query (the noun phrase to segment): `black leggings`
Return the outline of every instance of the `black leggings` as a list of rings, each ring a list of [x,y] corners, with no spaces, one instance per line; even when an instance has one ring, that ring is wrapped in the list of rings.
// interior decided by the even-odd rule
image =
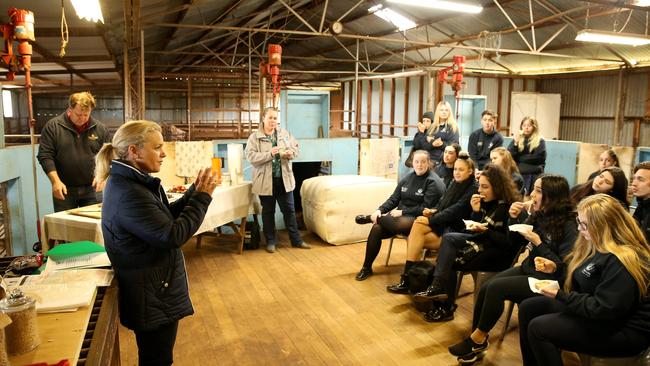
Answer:
[[[517,303],[521,303],[525,299],[540,295],[533,293],[530,289],[528,279],[529,276],[523,272],[521,266],[517,266],[506,270],[496,275],[483,285],[480,290],[474,307],[474,311],[472,329],[478,329],[487,333],[494,327],[504,310],[504,301],[507,300]]]
[[[173,350],[177,333],[178,325],[178,320],[166,325],[164,325],[152,331],[135,331],[136,340],[138,347],[139,366],[155,366],[173,365]]]
[[[455,303],[457,282],[456,271],[492,271],[496,272],[501,271],[509,267],[512,262],[512,255],[497,247],[493,246],[489,246],[469,262],[463,265],[459,265],[455,263],[458,251],[466,245],[466,240],[474,238],[476,234],[460,233],[445,233],[442,238],[441,244],[436,261],[436,266],[434,272],[434,276],[440,278],[445,284],[448,297],[446,304],[451,305]]]
[[[398,234],[408,235],[415,220],[415,217],[409,216],[404,216],[394,217],[390,215],[380,216],[376,224],[373,225],[368,237],[363,267],[371,268],[373,263],[377,256],[381,248],[382,243],[382,239],[389,238]]]
[[[650,336],[644,333],[627,328],[622,325],[620,320],[604,320],[586,319],[567,312],[567,307],[558,300],[543,296],[538,296],[524,301],[519,305],[520,342],[523,361],[525,366],[536,365],[551,366],[562,365],[560,350],[564,350],[603,357],[630,357],[638,354],[648,347]]]

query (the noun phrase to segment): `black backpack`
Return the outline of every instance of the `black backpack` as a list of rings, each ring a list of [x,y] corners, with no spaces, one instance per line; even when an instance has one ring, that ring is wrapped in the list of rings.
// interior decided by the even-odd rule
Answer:
[[[435,265],[429,261],[424,260],[415,262],[409,271],[408,276],[409,293],[413,295],[418,292],[425,291],[432,282],[433,281]],[[414,307],[421,312],[426,312],[433,309],[433,300],[429,301],[420,302],[413,302]]]
[[[249,250],[258,249],[260,245],[261,236],[260,233],[260,228],[258,223],[254,221],[247,221],[245,227],[244,242],[243,246],[245,250]]]

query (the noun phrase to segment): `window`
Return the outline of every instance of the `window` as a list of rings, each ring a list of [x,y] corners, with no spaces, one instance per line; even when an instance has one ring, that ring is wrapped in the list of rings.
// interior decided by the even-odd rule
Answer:
[[[11,91],[9,90],[2,90],[2,105],[4,113],[4,117],[6,118],[10,118],[14,117],[13,111],[12,96]]]

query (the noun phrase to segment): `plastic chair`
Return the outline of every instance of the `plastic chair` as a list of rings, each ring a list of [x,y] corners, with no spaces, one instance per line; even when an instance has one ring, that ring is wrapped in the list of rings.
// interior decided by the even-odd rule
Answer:
[[[399,238],[397,239],[402,239],[406,240],[407,236],[400,234],[398,234],[390,238],[387,256],[386,259],[385,266],[388,266],[392,249],[394,239]],[[432,250],[424,248],[423,251],[422,255],[421,260],[425,260],[427,250]]]

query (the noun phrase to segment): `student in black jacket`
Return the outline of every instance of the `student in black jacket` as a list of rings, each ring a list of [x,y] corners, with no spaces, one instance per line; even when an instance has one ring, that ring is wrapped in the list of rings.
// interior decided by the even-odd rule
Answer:
[[[562,365],[561,350],[583,353],[601,357],[628,357],[636,355],[647,348],[650,343],[650,319],[648,289],[650,278],[650,247],[632,217],[615,198],[603,194],[586,197],[578,206],[577,224],[580,235],[567,259],[567,280],[562,289],[541,289],[543,297],[533,297],[522,302],[519,308],[520,342],[524,365],[540,365],[549,366]],[[555,264],[549,260],[543,260],[544,268],[553,269]]]
[[[517,162],[519,170],[524,180],[524,189],[527,195],[531,193],[534,182],[540,174],[544,172],[546,157],[546,150],[545,141],[540,134],[537,120],[533,117],[524,117],[520,125],[520,130],[516,132],[513,140],[508,147],[513,159]]]
[[[190,298],[183,254],[180,248],[198,229],[212,200],[211,195],[217,183],[209,168],[200,171],[195,182],[180,199],[170,204],[158,178],[152,177],[150,173],[158,172],[165,156],[160,125],[147,121],[133,121],[122,125],[117,131],[111,143],[104,145],[96,158],[96,178],[101,182],[106,182],[102,212],[102,230],[107,253],[113,267],[120,291],[118,296],[121,324],[135,332],[138,349],[139,365],[171,365],[173,361],[173,348],[180,319],[194,313]]]
[[[506,270],[493,277],[481,288],[475,304],[472,329],[473,331],[469,337],[449,348],[450,353],[466,363],[476,361],[479,353],[484,351],[488,346],[488,334],[502,315],[505,299],[517,303],[534,296],[540,296],[531,291],[528,278],[563,281],[565,273],[563,259],[571,250],[577,237],[576,218],[575,209],[569,197],[569,186],[567,180],[559,175],[544,174],[536,180],[530,202],[514,202],[509,209],[510,225],[524,221],[533,228],[518,232],[510,232],[510,239],[516,247],[528,244],[529,254],[520,265]],[[536,265],[543,258],[551,260],[556,268],[550,273],[543,272],[544,266],[538,269]],[[532,215],[528,217],[527,208],[532,211]]]
[[[413,172],[408,173],[398,184],[392,195],[368,218],[374,224],[369,234],[368,238],[363,266],[356,276],[356,280],[361,281],[373,274],[372,265],[381,248],[382,240],[399,234],[408,235],[415,218],[421,214],[424,208],[436,205],[445,190],[444,182],[434,173],[429,170],[430,162],[429,154],[423,150],[417,150],[413,155]]]
[[[633,218],[634,217],[645,236],[646,240],[650,242],[650,161],[646,161],[638,164],[634,169],[634,175],[632,179],[631,188],[633,194],[637,200],[637,206],[634,212]]]
[[[440,162],[445,148],[450,144],[459,142],[459,135],[457,123],[453,115],[451,106],[448,102],[442,101],[437,105],[432,125],[424,133],[416,134],[413,141],[413,148],[420,150],[425,150],[429,152],[432,161],[436,164]]]
[[[454,174],[454,179],[449,186],[434,209],[424,208],[422,215],[416,218],[408,238],[407,258],[403,272],[398,283],[387,287],[388,292],[403,294],[408,293],[408,273],[413,264],[419,257],[423,248],[436,249],[440,247],[440,239],[445,231],[452,230],[460,231],[464,226],[462,219],[469,216],[471,210],[470,199],[477,189],[474,174],[475,165],[465,152],[461,154],[455,163]]]
[[[453,143],[445,148],[443,155],[442,163],[437,165],[434,171],[443,181],[446,188],[449,185],[453,178],[454,165],[461,151],[461,146],[457,143]]]
[[[482,128],[473,131],[469,137],[468,148],[469,154],[472,159],[477,165],[478,171],[482,170],[485,165],[490,162],[490,153],[493,149],[503,145],[503,138],[501,134],[496,131],[496,113],[490,110],[484,110],[481,115],[481,120]]]
[[[447,321],[453,319],[453,314],[455,307],[456,285],[456,273],[455,269],[465,271],[475,270],[486,271],[502,271],[510,266],[519,247],[510,244],[507,236],[508,226],[508,209],[519,197],[507,173],[501,168],[492,164],[488,164],[480,175],[478,183],[478,192],[472,195],[470,202],[472,214],[468,217],[474,222],[466,228],[465,232],[448,233],[444,234],[437,257],[433,280],[431,284],[425,291],[415,294],[414,301],[442,301],[434,309],[425,314],[425,321]],[[479,248],[478,252],[471,258],[465,258],[466,261],[456,261],[460,250],[471,245]]]

